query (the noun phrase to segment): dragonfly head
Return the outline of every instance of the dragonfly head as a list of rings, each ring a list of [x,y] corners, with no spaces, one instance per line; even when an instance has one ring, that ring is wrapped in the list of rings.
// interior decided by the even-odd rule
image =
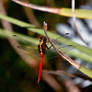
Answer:
[[[40,42],[46,43],[47,41],[46,37],[42,36],[40,38]]]

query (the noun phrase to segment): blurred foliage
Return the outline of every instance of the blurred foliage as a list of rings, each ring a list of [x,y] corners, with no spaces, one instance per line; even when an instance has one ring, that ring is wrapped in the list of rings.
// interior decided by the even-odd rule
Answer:
[[[41,81],[39,85],[37,83],[37,74],[34,69],[30,67],[21,59],[10,45],[8,41],[2,38],[0,38],[0,70],[0,92],[54,92],[54,90],[46,83],[42,80]],[[50,14],[44,12],[38,11],[33,10],[34,13],[36,18],[37,18],[38,22],[42,25],[42,24],[44,20],[48,23],[48,27],[50,30],[54,30],[55,26],[58,22],[63,22],[67,23],[67,18],[56,15]],[[23,8],[17,4],[16,4],[10,0],[3,0],[6,11],[9,17],[10,16],[20,20],[27,22],[29,22],[27,18],[26,14]],[[52,0],[55,2],[52,5],[55,7],[69,7],[71,2],[71,0]],[[16,26],[12,24],[14,30],[17,32],[24,34],[28,34],[25,28],[23,28]],[[48,5],[48,3],[43,3],[48,0],[29,0],[29,2],[39,5]],[[77,3],[78,4],[77,7],[78,7],[82,4],[83,4],[88,0],[78,0]],[[53,67],[56,66],[52,63],[53,64],[49,67],[52,67],[52,69],[56,69]],[[0,23],[0,27],[2,28],[2,26]],[[35,37],[35,34],[32,36]],[[0,22],[1,24],[1,20]]]

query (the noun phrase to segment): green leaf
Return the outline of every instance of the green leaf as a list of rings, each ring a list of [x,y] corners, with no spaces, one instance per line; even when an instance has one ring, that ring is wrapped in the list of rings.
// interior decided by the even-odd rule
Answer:
[[[75,12],[77,18],[90,19],[92,19],[92,10],[79,9],[76,9]],[[63,16],[72,17],[72,9],[66,8],[61,8],[59,12],[59,15]]]
[[[67,45],[71,45],[75,47],[76,49],[80,51],[78,56],[78,53],[74,52],[75,54],[71,53],[69,54],[75,57],[78,57],[83,59],[84,56],[84,60],[89,61],[87,60],[91,61],[92,60],[91,56],[92,58],[92,49],[89,48],[76,43],[71,41],[72,40],[67,39],[56,34],[48,31],[48,36],[52,39],[57,39],[59,37],[58,41],[62,43]],[[2,19],[14,24],[18,26],[23,27],[29,30],[30,31],[32,31],[42,35],[44,35],[44,31],[41,29],[35,27],[35,26],[25,22],[23,22],[19,20],[12,18],[11,18],[7,16],[0,15],[0,19]],[[33,42],[34,44],[34,41]]]
[[[14,32],[7,32],[6,30],[2,29],[0,29],[0,37],[5,38],[12,38],[25,43],[31,43],[35,45],[38,45],[38,40],[35,38],[30,37],[25,35]],[[15,35],[15,36],[14,37],[14,35]]]
[[[83,66],[81,66],[79,70],[86,75],[91,78],[92,78],[92,70],[89,69]]]

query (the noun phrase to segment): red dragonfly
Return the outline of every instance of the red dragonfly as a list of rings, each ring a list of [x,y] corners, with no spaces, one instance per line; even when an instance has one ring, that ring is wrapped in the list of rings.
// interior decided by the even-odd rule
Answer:
[[[47,41],[47,38],[45,36],[41,36],[39,41],[38,50],[40,54],[40,61],[38,75],[38,84],[40,82],[42,69],[43,59],[47,48],[48,50],[49,49],[53,46],[51,46],[48,48],[47,43],[46,45]],[[17,47],[23,49],[25,49],[23,47],[19,46]],[[17,35],[12,35],[15,36]],[[69,45],[68,44],[68,46],[69,46]],[[71,46],[71,45],[70,44],[70,46]],[[64,47],[65,47],[65,46],[64,45]]]
[[[39,66],[38,79],[38,84],[40,82],[42,69],[43,59],[43,58],[45,54],[45,53],[47,47],[49,49],[47,45],[46,46],[47,40],[45,36],[41,36],[39,41],[38,50],[40,54],[40,62]],[[24,48],[20,46],[17,47],[24,50],[26,49],[24,46]],[[15,36],[17,35],[12,35]]]
[[[46,46],[47,41],[46,37],[42,36],[41,35],[39,43],[38,48],[40,55],[40,62],[39,67],[38,80],[38,84],[40,82],[42,69],[43,59],[43,58],[45,54],[46,48],[48,48],[47,44]]]

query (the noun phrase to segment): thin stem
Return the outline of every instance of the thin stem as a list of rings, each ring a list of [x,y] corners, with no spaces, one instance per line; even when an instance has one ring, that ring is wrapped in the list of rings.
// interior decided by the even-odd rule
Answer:
[[[44,31],[47,38],[50,43],[59,55],[71,64],[78,69],[79,69],[81,65],[77,63],[69,57],[65,55],[59,50],[57,49],[53,41],[48,37],[47,32],[47,23],[44,22]]]
[[[89,77],[92,78],[92,70],[89,69],[77,63],[69,57],[65,55],[59,50],[57,49],[53,41],[48,37],[47,32],[47,25],[44,21],[44,31],[47,38],[50,43],[56,51],[60,56],[71,64],[76,68],[81,71],[81,72],[85,74]]]
[[[22,50],[16,47],[20,45],[19,44],[16,40],[10,38],[8,39],[11,45],[14,49],[20,56],[28,65],[32,67],[36,67],[37,66],[37,62],[31,57],[27,56],[29,55],[24,54]],[[11,24],[6,21],[2,20],[1,21],[1,22],[5,30],[6,28],[7,32],[13,32],[13,30]],[[3,4],[3,0],[0,0],[0,13],[4,15],[7,15]]]
[[[29,7],[36,10],[39,10],[52,13],[57,14],[59,13],[60,9],[56,8],[52,8],[48,7],[50,8],[46,7],[43,7],[32,4],[27,4],[29,3],[22,2],[18,0],[11,0],[14,1],[16,3],[26,7]]]
[[[69,73],[64,71],[65,70],[55,70],[57,71],[49,70],[43,70],[42,72],[44,73],[56,75],[63,75],[74,78],[75,77],[77,76],[74,75]]]
[[[79,37],[86,46],[88,46],[87,42],[86,42],[82,36],[81,37],[80,30],[79,31],[77,23],[76,19],[75,6],[75,0],[72,0],[72,16],[75,28],[77,33]]]
[[[78,74],[74,73],[76,74],[71,74],[63,70],[43,70],[42,73],[45,73],[53,75],[57,75],[62,76],[62,75],[67,76],[73,78],[79,77],[83,79],[92,81],[92,79],[86,76]]]
[[[50,8],[52,7],[38,6],[33,4],[29,4],[24,2],[22,2],[18,0],[11,0],[18,4],[23,6],[31,8],[37,10],[51,13],[61,15],[61,16],[72,17],[72,9],[68,8],[52,8],[54,7]],[[76,9],[76,17],[78,18],[91,19],[92,19],[92,11],[90,10],[80,9]]]
[[[69,92],[81,92],[77,85],[73,83],[74,82],[70,79],[66,79],[65,81],[64,79],[64,84],[68,91]]]
[[[31,23],[37,27],[40,27],[40,25],[35,16],[31,8],[28,8],[23,6],[24,9],[28,19],[30,23]],[[27,2],[28,4],[28,0],[21,0]]]
[[[46,82],[47,83],[56,91],[54,92],[63,92],[63,90],[62,86],[58,83],[54,77],[48,74],[44,73],[42,73],[42,76],[43,78]]]

